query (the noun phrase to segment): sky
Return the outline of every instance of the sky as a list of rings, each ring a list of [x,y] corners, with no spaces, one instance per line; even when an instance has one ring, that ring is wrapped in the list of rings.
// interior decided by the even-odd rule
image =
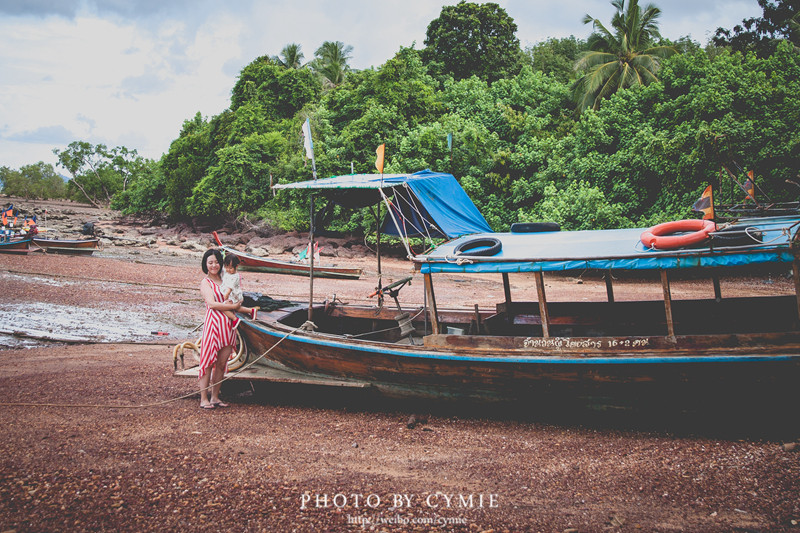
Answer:
[[[423,48],[428,23],[438,17],[443,6],[457,3],[438,0],[304,0],[300,2],[265,0],[0,0],[0,164],[14,169],[41,161],[55,165],[54,148],[63,149],[74,140],[136,149],[145,158],[159,159],[178,135],[184,121],[199,113],[209,119],[230,105],[230,93],[242,68],[261,55],[278,55],[285,44],[298,43],[308,62],[323,41],[340,41],[353,47],[350,66],[359,69],[381,66],[402,47]],[[586,13],[608,24],[614,12],[609,0],[494,0],[517,22],[517,34],[523,49],[551,37],[588,37],[592,27],[581,22]],[[660,27],[663,36],[674,40],[687,35],[704,46],[718,27],[731,28],[745,18],[762,16],[756,0],[653,0],[661,9]]]

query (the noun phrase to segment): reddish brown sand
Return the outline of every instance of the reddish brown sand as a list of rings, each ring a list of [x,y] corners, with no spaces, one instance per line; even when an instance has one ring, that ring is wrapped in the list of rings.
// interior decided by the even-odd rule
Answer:
[[[0,351],[0,425],[0,531],[304,531],[687,531],[800,531],[800,452],[781,445],[800,438],[796,405],[773,405],[763,418],[776,421],[752,426],[727,413],[698,416],[671,413],[632,415],[614,411],[559,412],[558,406],[522,406],[514,411],[378,400],[367,393],[268,385],[226,384],[222,393],[231,408],[201,412],[193,379],[172,377],[172,347],[177,338],[150,343],[57,345]],[[0,301],[4,303],[45,303],[123,313],[146,309],[160,319],[192,324],[202,321],[203,307],[197,289],[200,279],[199,254],[165,255],[163,246],[134,253],[108,248],[94,257],[0,256]],[[495,305],[503,291],[499,279],[450,276],[436,285],[438,303],[450,306]],[[318,280],[314,287],[319,301],[335,293],[342,301],[365,302],[375,283],[374,258],[348,259],[346,263],[367,269],[362,281]],[[308,278],[242,272],[246,288],[276,297],[302,300],[308,292]],[[606,285],[598,278],[547,277],[548,298],[559,299],[604,298]],[[791,291],[790,282],[778,276],[766,284],[745,278],[723,281],[723,292]],[[615,280],[617,298],[662,294],[658,280]],[[713,292],[709,281],[691,280],[674,283],[673,296]],[[384,260],[385,283],[411,274],[407,261]],[[403,305],[422,303],[422,283],[417,279],[399,295]],[[515,293],[536,292],[531,279],[511,277]],[[406,423],[414,412],[426,415],[410,430]]]

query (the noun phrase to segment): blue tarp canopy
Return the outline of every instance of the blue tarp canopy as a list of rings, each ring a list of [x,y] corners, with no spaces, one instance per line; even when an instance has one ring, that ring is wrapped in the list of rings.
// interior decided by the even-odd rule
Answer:
[[[492,232],[490,226],[452,175],[426,170],[412,174],[362,174],[338,176],[317,180],[275,185],[274,189],[302,189],[323,190],[333,202],[350,207],[362,207],[380,202],[382,198],[377,190],[382,189],[385,195],[391,199],[392,212],[385,217],[382,226],[383,233],[392,235],[453,238],[468,234]],[[396,229],[395,219],[401,230]]]
[[[732,246],[705,246],[688,249],[662,251],[645,248],[639,239],[645,228],[631,229],[529,233],[494,233],[468,236],[444,243],[426,255],[417,256],[412,260],[418,264],[422,273],[499,273],[596,269],[620,269],[637,270],[732,266],[749,264],[793,261],[794,257],[791,247],[792,238],[800,226],[800,216],[741,219],[725,231],[733,231],[742,236],[745,243]],[[498,239],[503,247],[495,255],[487,257],[454,253],[458,246],[474,239]],[[758,239],[748,239],[747,235],[758,235]]]

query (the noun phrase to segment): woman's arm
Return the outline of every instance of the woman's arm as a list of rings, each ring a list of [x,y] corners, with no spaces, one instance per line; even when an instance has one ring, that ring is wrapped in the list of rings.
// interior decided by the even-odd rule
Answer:
[[[201,285],[201,294],[208,307],[219,311],[234,310],[238,308],[238,304],[219,302],[217,302],[215,298],[214,291],[208,283],[203,282]]]

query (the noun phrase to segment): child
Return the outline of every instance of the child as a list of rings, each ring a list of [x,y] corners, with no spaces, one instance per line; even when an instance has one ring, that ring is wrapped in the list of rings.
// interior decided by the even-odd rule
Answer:
[[[254,321],[257,317],[257,308],[250,308],[242,306],[243,298],[243,294],[240,285],[240,276],[237,271],[239,260],[235,255],[229,253],[225,255],[223,262],[225,273],[223,277],[221,288],[226,301],[230,300],[233,303],[238,303],[239,307],[236,311],[248,313]],[[240,321],[236,316],[234,311],[224,311],[224,314],[234,322],[234,328],[238,327]]]

